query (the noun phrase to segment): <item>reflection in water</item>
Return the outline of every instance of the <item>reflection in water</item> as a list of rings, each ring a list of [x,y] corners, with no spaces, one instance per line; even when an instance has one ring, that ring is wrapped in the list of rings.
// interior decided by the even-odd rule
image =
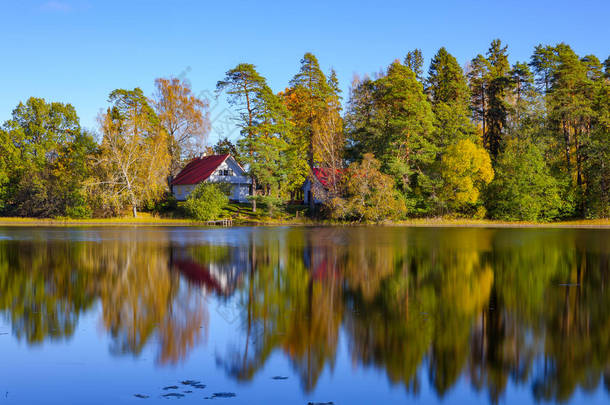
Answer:
[[[314,389],[324,369],[334,369],[341,335],[345,337],[353,365],[383,369],[389,380],[417,396],[421,385],[420,377],[427,375],[431,386],[441,398],[465,376],[476,390],[484,390],[495,403],[511,384],[529,386],[534,400],[568,400],[577,388],[596,391],[602,383],[610,392],[610,237],[608,231],[574,230],[349,228],[240,229],[243,238],[232,242],[179,240],[164,230],[155,231],[155,238],[110,238],[80,242],[69,238],[0,241],[0,311],[10,322],[14,336],[31,344],[73,336],[80,314],[101,304],[101,322],[112,340],[111,353],[138,355],[146,345],[158,345],[158,364],[179,363],[214,330],[208,325],[207,296],[234,306],[242,321],[239,342],[218,355],[218,364],[237,380],[251,380],[277,350],[289,359],[306,393]]]

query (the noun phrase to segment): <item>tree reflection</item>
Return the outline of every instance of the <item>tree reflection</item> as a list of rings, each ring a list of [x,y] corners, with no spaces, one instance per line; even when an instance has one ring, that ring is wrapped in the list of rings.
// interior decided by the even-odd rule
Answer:
[[[82,271],[72,265],[73,260],[82,255],[83,245],[78,243],[71,244],[59,242],[25,242],[0,240],[0,309],[10,320],[13,332],[18,339],[23,339],[30,344],[41,344],[46,338],[56,340],[72,336],[79,318],[79,314],[91,307],[96,297],[96,288],[99,275],[88,271]]]
[[[56,241],[0,241],[0,310],[10,319],[14,336],[31,344],[43,342],[47,339],[67,338],[73,335],[79,316],[97,301],[101,302],[103,325],[112,337],[111,353],[140,355],[144,346],[154,340],[159,341],[158,362],[163,364],[179,362],[200,341],[202,328],[207,329],[207,314],[202,295],[193,287],[181,280],[180,274],[169,270],[171,266],[169,248],[162,244],[116,240],[99,243]]]
[[[354,228],[327,228],[243,229],[248,238],[229,245],[208,243],[177,244],[160,232],[151,240],[112,239],[96,242],[40,241],[0,241],[0,312],[10,320],[15,336],[31,344],[73,336],[80,315],[100,302],[102,324],[112,338],[111,353],[139,355],[146,346],[156,345],[158,364],[181,362],[207,336],[208,320],[206,297],[211,295],[222,305],[233,306],[241,321],[241,333],[217,359],[228,374],[241,381],[251,380],[276,351],[288,358],[305,391],[313,391],[324,369],[334,371],[340,339],[343,335],[353,364],[383,370],[391,383],[400,385],[416,396],[424,375],[440,398],[460,381],[468,381],[474,389],[486,392],[492,402],[499,402],[510,383],[529,387],[535,400],[569,400],[577,389],[610,388],[610,245],[607,233],[571,230],[415,229],[358,227]]]

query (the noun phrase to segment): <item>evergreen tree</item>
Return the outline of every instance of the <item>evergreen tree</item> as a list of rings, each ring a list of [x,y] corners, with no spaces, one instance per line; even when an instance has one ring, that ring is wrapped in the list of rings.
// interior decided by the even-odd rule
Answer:
[[[536,107],[537,95],[534,83],[534,76],[526,63],[520,62],[516,62],[513,66],[510,72],[510,76],[512,84],[509,100],[510,107],[508,119],[508,128],[513,136],[524,136],[528,131],[528,127],[532,125],[533,116],[536,112]]]
[[[408,52],[404,60],[404,65],[411,69],[415,74],[418,81],[424,84],[423,71],[423,65],[424,61],[421,49],[415,49],[412,51]]]
[[[594,115],[591,134],[583,146],[584,164],[583,173],[586,180],[585,198],[585,210],[584,215],[588,217],[610,217],[610,82],[606,79],[595,82],[595,94],[592,107]]]
[[[225,91],[229,97],[228,101],[238,112],[237,124],[241,131],[241,134],[245,139],[244,145],[254,145],[259,119],[259,115],[264,109],[264,101],[262,95],[267,92],[267,85],[265,80],[256,70],[255,66],[251,64],[240,63],[234,68],[226,72],[224,79],[218,82],[216,87],[218,93]],[[256,177],[251,173],[252,181],[253,211],[256,211],[256,196],[257,188]],[[254,150],[250,149],[245,151],[244,157],[250,160],[254,160]]]
[[[587,78],[592,81],[599,81],[604,77],[603,66],[599,59],[594,55],[587,55],[581,59],[581,61],[587,69]]]
[[[346,119],[351,147],[361,153],[373,153],[380,161],[385,172],[393,176],[399,188],[407,199],[412,212],[422,213],[430,211],[434,205],[432,201],[434,186],[430,177],[432,166],[436,158],[438,149],[434,142],[433,113],[422,86],[417,80],[412,70],[396,61],[390,65],[385,75],[374,81],[368,79],[356,84],[356,88],[352,90]]]
[[[328,80],[320,68],[317,58],[312,53],[306,53],[301,60],[300,70],[290,82],[291,87],[287,93],[288,107],[297,131],[295,138],[295,143],[300,145],[296,149],[306,150],[307,162],[309,169],[309,176],[313,176],[311,169],[319,164],[328,166],[329,160],[328,152],[320,153],[325,147],[342,143],[342,127],[340,114],[339,91],[336,76],[332,71],[331,76]],[[333,152],[330,161],[334,161],[338,155]],[[310,199],[310,208],[313,209],[313,199]]]
[[[216,143],[212,148],[214,154],[231,154],[236,161],[242,164],[241,157],[238,150],[237,146],[227,137],[222,137],[224,138],[219,139]]]
[[[554,48],[558,62],[551,79],[551,86],[547,95],[547,107],[551,128],[556,136],[558,146],[563,150],[564,160],[563,170],[572,181],[576,180],[578,191],[582,198],[586,181],[583,176],[584,151],[583,145],[587,143],[590,133],[593,116],[592,103],[594,89],[588,75],[588,70],[571,48],[564,44],[559,44]],[[581,210],[583,209],[581,200]]]
[[[483,141],[493,159],[495,159],[501,150],[507,119],[509,107],[506,100],[507,92],[511,85],[509,74],[510,67],[507,55],[507,46],[502,47],[501,40],[497,39],[492,42],[487,54],[487,58],[489,65],[489,80],[487,89],[488,107],[486,113],[487,130],[484,134]]]
[[[437,53],[432,60],[428,73],[427,89],[436,118],[437,134],[437,143],[439,147],[444,147],[458,140],[469,139],[476,142],[475,128],[470,119],[470,90],[465,76],[456,59],[443,47]]]
[[[487,121],[488,103],[489,74],[490,68],[489,63],[485,58],[485,57],[480,54],[470,61],[467,74],[469,86],[471,91],[471,105],[473,120],[480,125],[481,138],[487,131]]]
[[[217,91],[225,91],[230,96],[229,102],[239,110],[238,124],[241,128],[242,137],[238,142],[239,154],[242,160],[247,166],[253,181],[253,210],[255,210],[257,198],[256,193],[257,186],[262,188],[264,193],[279,196],[283,187],[287,182],[286,172],[288,168],[286,157],[288,133],[292,131],[292,126],[288,118],[288,112],[280,97],[273,92],[252,64],[241,64],[228,71],[224,80],[217,83]]]
[[[530,60],[530,65],[534,70],[536,77],[535,81],[538,86],[538,90],[545,95],[550,89],[552,76],[557,64],[557,59],[554,48],[550,46],[544,46],[540,44],[536,46],[533,54]]]

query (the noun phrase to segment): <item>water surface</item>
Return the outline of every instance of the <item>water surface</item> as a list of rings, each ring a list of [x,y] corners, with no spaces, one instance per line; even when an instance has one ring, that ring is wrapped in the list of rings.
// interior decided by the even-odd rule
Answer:
[[[177,402],[182,403],[335,403],[536,403],[541,401],[602,404],[610,402],[610,230],[362,227],[338,228],[273,227],[216,229],[175,227],[0,228],[0,403],[88,404]]]

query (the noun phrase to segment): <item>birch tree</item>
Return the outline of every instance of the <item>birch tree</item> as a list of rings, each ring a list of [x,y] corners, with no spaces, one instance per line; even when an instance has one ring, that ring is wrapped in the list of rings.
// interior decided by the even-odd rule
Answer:
[[[101,152],[98,161],[100,179],[96,184],[101,206],[115,214],[130,205],[134,217],[137,217],[138,207],[144,202],[157,200],[165,189],[165,182],[170,162],[167,133],[161,127],[159,119],[141,89],[137,88],[133,90],[116,89],[110,94],[109,101],[113,104],[99,119],[102,135],[100,148]]]

